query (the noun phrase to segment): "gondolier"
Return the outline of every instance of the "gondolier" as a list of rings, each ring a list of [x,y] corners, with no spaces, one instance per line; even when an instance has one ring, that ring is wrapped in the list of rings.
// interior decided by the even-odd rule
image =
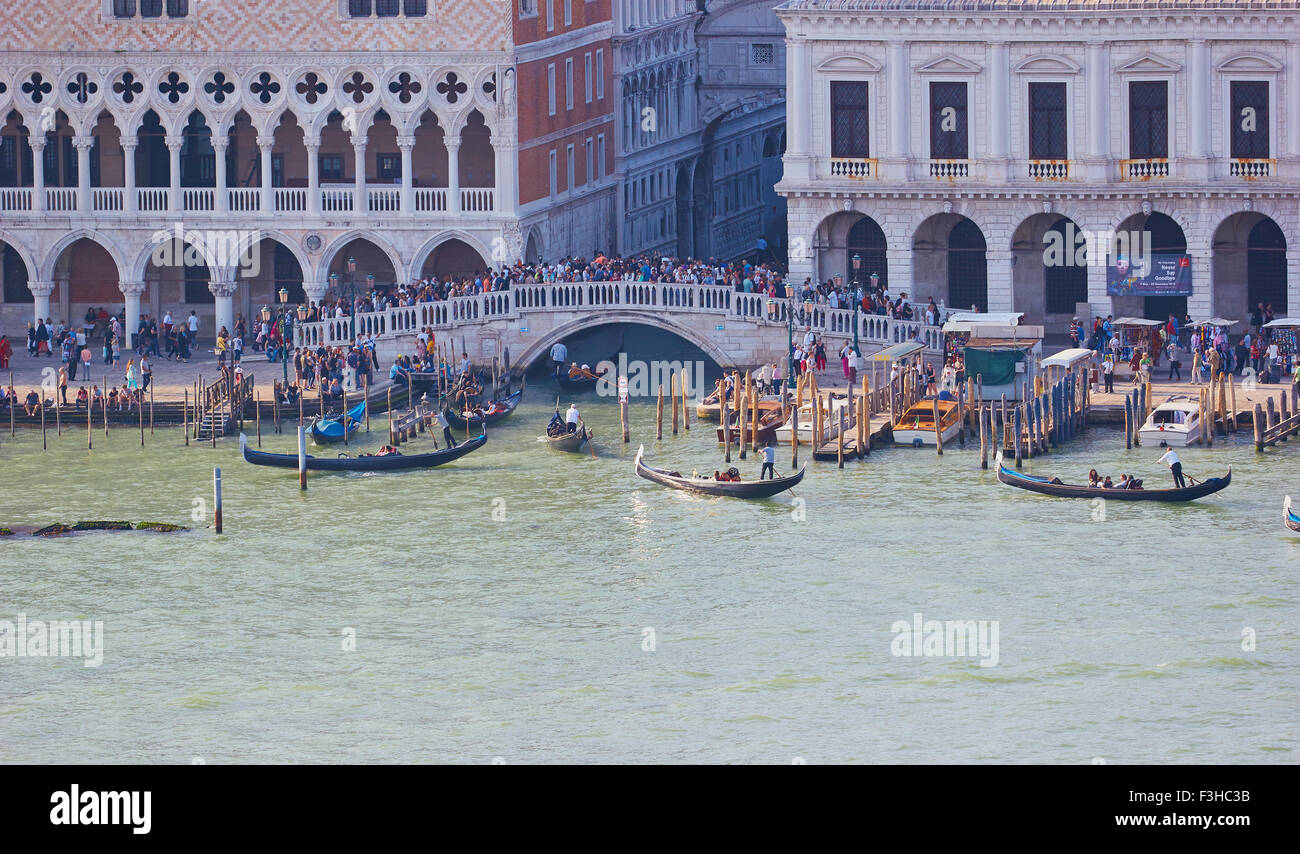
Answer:
[[[565,417],[567,432],[572,433],[577,432],[580,419],[580,414],[575,404],[571,403],[566,413]]]
[[[769,443],[763,449],[763,462],[760,474],[760,480],[769,478],[774,479],[776,478],[774,466],[776,452],[774,444]]]
[[[1167,464],[1171,471],[1176,488],[1184,488],[1186,484],[1183,476],[1181,463],[1175,451],[1171,447],[1158,461]]]
[[[433,415],[438,425],[442,427],[444,439],[446,441],[448,448],[455,448],[457,445],[450,427],[450,423],[444,413],[440,411]]]
[[[559,379],[565,363],[567,359],[567,348],[561,340],[551,347],[550,357],[553,365],[553,372],[555,377]]]

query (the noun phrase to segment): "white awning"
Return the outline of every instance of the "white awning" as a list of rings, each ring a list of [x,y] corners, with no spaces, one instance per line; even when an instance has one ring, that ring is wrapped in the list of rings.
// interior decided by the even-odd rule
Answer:
[[[1040,361],[1043,367],[1057,366],[1067,368],[1072,367],[1097,355],[1093,350],[1082,348],[1069,348]]]

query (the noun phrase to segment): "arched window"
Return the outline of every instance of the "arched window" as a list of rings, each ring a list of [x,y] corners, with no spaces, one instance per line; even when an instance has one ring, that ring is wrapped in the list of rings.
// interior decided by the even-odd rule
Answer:
[[[1247,241],[1247,312],[1259,303],[1271,304],[1276,316],[1285,316],[1288,312],[1286,270],[1286,239],[1280,227],[1271,219],[1262,220],[1251,229]]]
[[[973,305],[980,311],[987,311],[987,280],[986,243],[981,231],[971,220],[963,218],[953,227],[948,239],[948,287],[950,306],[963,309]]]
[[[876,221],[868,216],[864,216],[850,229],[846,242],[846,264],[844,280],[848,284],[855,280],[855,273],[852,260],[855,254],[861,258],[861,265],[857,273],[857,281],[866,289],[870,288],[871,274],[879,275],[879,286],[888,289],[887,243],[883,231]]]
[[[1077,303],[1087,302],[1087,265],[1072,263],[1050,264],[1045,266],[1045,309],[1048,314],[1074,313]],[[1067,241],[1067,226],[1071,221],[1063,216],[1048,231],[1048,236],[1045,240],[1058,240],[1058,245],[1071,246]],[[1060,236],[1054,238],[1049,236],[1054,233]]]

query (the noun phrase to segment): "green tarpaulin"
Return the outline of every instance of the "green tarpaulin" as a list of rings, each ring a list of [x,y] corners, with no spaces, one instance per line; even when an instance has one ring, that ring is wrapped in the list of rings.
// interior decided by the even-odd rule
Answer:
[[[1028,349],[1007,349],[991,350],[979,348],[965,347],[963,354],[966,376],[971,377],[982,376],[984,387],[1012,384],[1016,381],[1016,364],[1025,360]]]

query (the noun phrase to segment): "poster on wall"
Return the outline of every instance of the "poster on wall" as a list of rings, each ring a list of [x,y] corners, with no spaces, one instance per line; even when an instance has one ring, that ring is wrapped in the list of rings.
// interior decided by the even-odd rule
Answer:
[[[1146,264],[1132,263],[1123,256],[1107,263],[1107,295],[1112,296],[1190,296],[1193,292],[1192,271],[1189,254],[1152,254],[1143,259]]]

